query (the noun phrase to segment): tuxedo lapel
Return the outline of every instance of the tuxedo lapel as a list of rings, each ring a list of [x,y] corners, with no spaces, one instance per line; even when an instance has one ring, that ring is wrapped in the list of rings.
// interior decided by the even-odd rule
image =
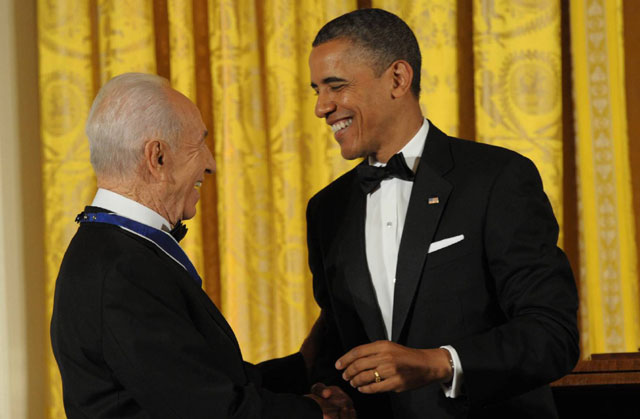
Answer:
[[[345,224],[343,228],[344,235],[340,245],[341,250],[338,257],[342,259],[338,266],[344,266],[344,279],[347,283],[354,302],[355,307],[363,323],[367,335],[371,341],[386,339],[386,332],[369,271],[366,257],[365,242],[365,230],[366,196],[360,187],[357,177],[355,175],[350,191],[345,216]]]
[[[430,244],[433,238],[442,213],[445,207],[452,188],[451,184],[441,176],[453,166],[447,136],[431,124],[412,190],[399,249],[394,296],[393,313],[392,340],[397,342],[399,338],[411,307],[422,272]]]

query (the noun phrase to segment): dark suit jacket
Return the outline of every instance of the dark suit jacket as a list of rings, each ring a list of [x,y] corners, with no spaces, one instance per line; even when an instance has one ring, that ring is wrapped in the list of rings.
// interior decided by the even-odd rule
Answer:
[[[399,251],[394,298],[392,341],[414,348],[434,348],[451,344],[459,353],[464,373],[464,397],[448,400],[437,383],[413,391],[376,396],[353,395],[361,417],[384,417],[406,418],[491,417],[555,417],[556,413],[548,383],[564,375],[576,364],[579,353],[578,333],[576,324],[577,294],[571,269],[563,252],[556,246],[558,227],[534,163],[516,153],[500,148],[449,137],[431,124],[411,195]],[[355,346],[387,338],[368,269],[364,241],[366,198],[361,189],[354,168],[311,198],[307,209],[309,257],[316,299],[325,316],[325,339],[314,378],[339,383],[333,364],[337,358]],[[428,254],[429,243],[462,234],[464,241]],[[429,203],[430,197],[438,197],[438,203]]]
[[[233,331],[213,303],[187,272],[151,243],[113,225],[93,223],[80,226],[64,257],[56,285],[51,331],[53,350],[61,372],[65,410],[69,418],[277,418],[322,417],[318,405],[308,398],[280,392],[308,392],[304,363],[300,354],[255,366],[244,362]]]

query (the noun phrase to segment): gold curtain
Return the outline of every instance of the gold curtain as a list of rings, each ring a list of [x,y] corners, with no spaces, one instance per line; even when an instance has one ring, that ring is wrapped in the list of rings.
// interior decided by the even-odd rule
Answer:
[[[627,131],[624,67],[624,42],[622,38],[622,4],[620,0],[587,0],[571,2],[572,58],[575,92],[578,187],[581,211],[580,223],[581,275],[579,279],[581,294],[581,333],[583,353],[604,352],[638,351],[640,346],[640,320],[638,298],[637,251],[635,240],[635,219],[632,208],[631,176],[629,158],[629,138]]]
[[[546,0],[503,2],[483,0],[475,0],[473,4],[473,35],[476,93],[476,118],[477,140],[509,148],[522,154],[533,160],[541,174],[546,194],[548,195],[559,223],[561,224],[563,204],[562,195],[562,127],[560,7],[560,0]]]
[[[387,10],[401,17],[413,30],[419,43],[422,56],[421,87],[421,105],[424,114],[449,135],[459,136],[459,115],[458,111],[459,95],[459,82],[458,77],[459,63],[457,43],[458,29],[458,2],[449,0],[418,0],[414,1],[382,0],[373,0],[371,6]]]
[[[38,8],[41,114],[42,165],[45,234],[44,239],[46,279],[46,324],[48,324],[52,310],[54,287],[54,282],[66,246],[76,229],[74,218],[90,200],[96,186],[88,156],[88,144],[84,135],[84,122],[94,94],[92,63],[93,59],[91,41],[92,29],[89,4],[81,1],[65,2],[53,2],[39,1]],[[47,367],[50,395],[47,412],[50,418],[64,418],[59,371],[50,350],[47,357]],[[88,19],[77,19],[84,15]]]
[[[218,170],[219,233],[222,311],[234,328],[246,359],[256,361],[296,351],[317,315],[317,309],[312,296],[306,256],[305,211],[308,198],[350,166],[342,160],[327,126],[313,115],[314,97],[311,93],[307,60],[314,35],[325,21],[356,8],[355,1],[302,1],[274,0],[261,2],[229,0],[210,2],[211,63],[212,67],[215,152]]]

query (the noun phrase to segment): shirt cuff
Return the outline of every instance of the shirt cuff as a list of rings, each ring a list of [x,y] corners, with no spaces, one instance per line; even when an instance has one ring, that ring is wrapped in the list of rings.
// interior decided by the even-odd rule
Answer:
[[[444,392],[446,397],[451,398],[458,398],[461,394],[461,389],[463,381],[463,371],[461,362],[456,350],[452,346],[447,345],[441,346],[441,348],[446,349],[450,353],[453,364],[453,378],[451,382],[446,383],[442,383],[441,386]]]

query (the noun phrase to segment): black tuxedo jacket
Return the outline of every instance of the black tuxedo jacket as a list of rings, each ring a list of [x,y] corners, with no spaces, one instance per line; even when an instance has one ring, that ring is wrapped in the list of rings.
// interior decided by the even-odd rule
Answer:
[[[320,409],[312,399],[282,392],[308,392],[304,362],[299,354],[255,366],[244,362],[235,335],[221,313],[186,271],[153,244],[116,226],[107,224],[87,223],[80,226],[64,257],[56,284],[51,330],[53,350],[61,372],[65,410],[69,418],[277,418],[322,417]]]
[[[579,353],[579,342],[576,322],[577,294],[572,272],[564,254],[557,246],[558,227],[534,163],[517,153],[500,148],[449,137],[431,124],[411,195],[399,251],[394,296],[392,341],[414,348],[436,348],[442,345],[453,345],[460,357],[464,374],[463,397],[447,399],[438,383],[415,390],[396,394],[365,396],[352,393],[361,417],[429,418],[468,417],[555,417],[556,413],[548,383],[564,375],[576,364]],[[325,339],[316,367],[315,378],[334,383],[341,382],[332,365],[337,358],[355,346],[387,338],[366,260],[364,233],[366,202],[354,168],[310,199],[307,211],[309,259],[316,299],[324,313]],[[430,243],[464,234],[462,241],[428,254]]]

